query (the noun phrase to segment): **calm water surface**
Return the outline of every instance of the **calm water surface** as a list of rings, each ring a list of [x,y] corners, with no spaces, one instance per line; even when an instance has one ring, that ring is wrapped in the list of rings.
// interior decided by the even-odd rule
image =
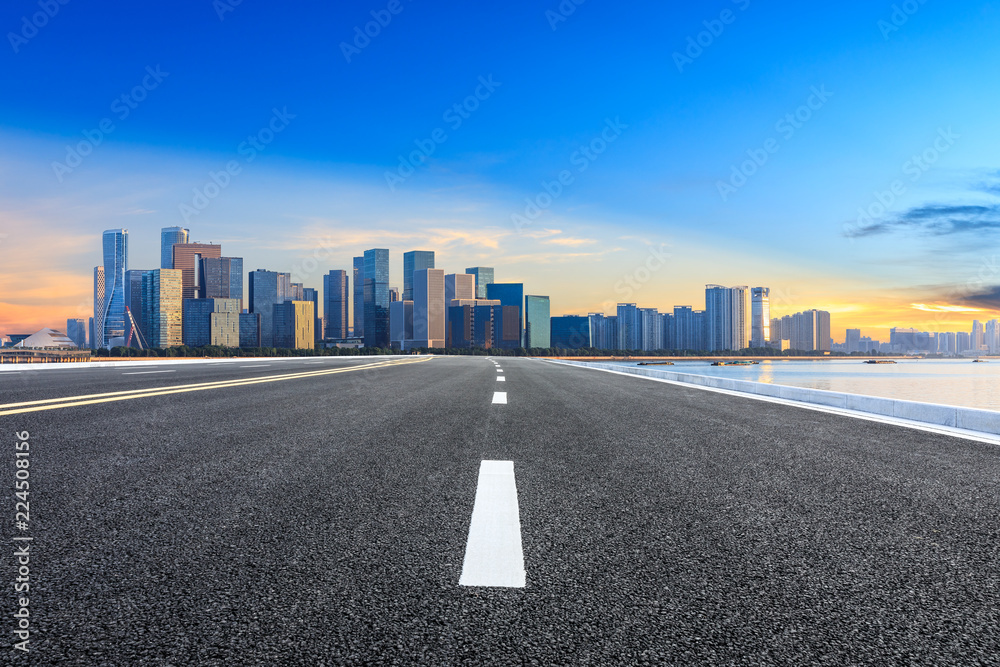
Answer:
[[[871,365],[853,359],[821,361],[761,361],[759,365],[714,367],[707,361],[675,361],[673,366],[650,366],[656,369],[858,394],[994,410],[1000,411],[1000,359],[984,363],[974,363],[970,360],[897,360],[896,364]],[[637,362],[615,362],[634,366]]]

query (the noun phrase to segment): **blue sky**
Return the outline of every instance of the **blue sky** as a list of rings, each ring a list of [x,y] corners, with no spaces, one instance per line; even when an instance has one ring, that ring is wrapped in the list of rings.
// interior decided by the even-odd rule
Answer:
[[[325,269],[350,267],[350,257],[369,247],[390,247],[396,283],[406,249],[435,249],[442,269],[495,264],[499,280],[524,280],[527,293],[550,294],[555,314],[602,310],[619,300],[660,307],[702,303],[704,283],[771,285],[777,315],[815,306],[833,311],[835,340],[848,325],[878,336],[895,324],[942,330],[992,317],[1000,270],[992,259],[1000,219],[996,73],[1000,68],[1000,2],[852,2],[817,5],[722,0],[681,7],[664,3],[550,2],[468,3],[420,1],[280,4],[243,0],[87,4],[83,1],[6,2],[0,11],[0,85],[0,234],[0,331],[47,325],[85,314],[92,267],[100,262],[99,233],[114,226],[130,229],[132,268],[155,267],[159,227],[183,223],[197,240],[222,242],[224,253],[245,256],[248,267],[292,271],[316,288]],[[196,215],[186,209],[231,162],[237,170]],[[68,171],[58,166],[82,140],[93,149]],[[354,36],[378,16],[385,24],[365,43]],[[97,143],[85,138],[103,123],[114,129]],[[414,169],[397,170],[413,154]]]

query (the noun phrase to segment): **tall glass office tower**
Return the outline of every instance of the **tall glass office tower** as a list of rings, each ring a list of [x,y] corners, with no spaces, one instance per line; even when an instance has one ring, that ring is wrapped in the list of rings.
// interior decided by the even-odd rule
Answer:
[[[90,345],[92,349],[99,349],[103,347],[105,288],[105,275],[103,266],[98,266],[94,268],[94,316],[92,319],[92,329],[90,333]]]
[[[371,249],[364,251],[364,346],[369,347],[389,348],[389,249]]]
[[[353,297],[353,338],[364,338],[364,281],[365,277],[364,266],[364,256],[353,258],[353,281],[354,286]]]
[[[103,312],[103,332],[102,347],[109,347],[123,342],[125,334],[125,273],[127,269],[127,253],[128,231],[124,229],[104,231],[103,242],[105,293]]]
[[[180,227],[169,227],[161,229],[161,268],[173,268],[173,257],[172,246],[175,244],[185,244],[189,243],[189,237],[190,233],[188,229]]]
[[[494,267],[472,267],[465,269],[466,274],[471,274],[475,276],[475,281],[476,299],[487,299],[487,285],[494,282]]]
[[[343,339],[347,337],[348,319],[347,315],[348,311],[349,278],[346,270],[331,270],[324,278],[324,293],[325,337],[333,339]]]
[[[524,301],[524,296],[523,283],[491,283],[487,285],[487,298],[493,300],[500,300],[501,306],[510,307],[516,307],[518,310],[518,329],[520,333],[518,346],[523,345]],[[509,319],[505,325],[509,329],[511,326]],[[503,314],[503,318],[508,318],[508,314]]]
[[[746,324],[746,299],[748,290],[748,286],[725,287],[717,285],[706,285],[706,316],[707,342],[709,351],[718,351],[727,350],[738,351],[747,347]]]
[[[413,275],[415,271],[435,268],[435,255],[434,251],[410,251],[403,254],[403,289],[402,300],[413,300]]]
[[[524,347],[529,348],[550,348],[550,300],[548,296],[525,295],[525,340]]]
[[[770,338],[769,288],[763,287],[753,287],[751,291],[751,329],[750,348],[764,348]]]
[[[257,269],[249,273],[249,307],[250,313],[260,314],[260,338],[262,347],[275,347],[275,307],[288,299],[291,291],[291,285],[290,274]]]

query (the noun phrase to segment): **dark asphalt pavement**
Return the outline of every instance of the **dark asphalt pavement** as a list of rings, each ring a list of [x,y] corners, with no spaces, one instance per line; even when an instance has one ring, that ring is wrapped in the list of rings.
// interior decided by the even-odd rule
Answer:
[[[857,664],[1000,665],[1000,451],[995,446],[797,408],[527,359],[499,359],[507,381],[497,383],[494,365],[484,358],[442,357],[427,361],[0,417],[6,442],[1,456],[0,581],[13,581],[14,431],[31,432],[31,652],[26,657],[6,648],[13,665],[573,664],[838,665]],[[524,589],[458,587],[480,464],[485,458],[514,461],[527,585]],[[375,359],[341,358],[240,369],[238,364],[156,367],[173,373],[123,376],[123,369],[60,370],[0,376],[0,404],[371,364]],[[15,595],[6,583],[0,634],[12,638]],[[495,390],[508,392],[507,405],[491,404]]]

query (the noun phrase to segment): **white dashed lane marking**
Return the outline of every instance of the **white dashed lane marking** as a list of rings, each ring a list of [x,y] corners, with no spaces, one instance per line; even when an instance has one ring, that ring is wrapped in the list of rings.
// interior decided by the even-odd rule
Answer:
[[[465,555],[459,585],[464,586],[497,587],[524,587],[526,578],[524,564],[515,476],[512,461],[498,461],[482,460],[481,464]]]
[[[507,392],[495,392],[493,397],[492,404],[507,404]]]

